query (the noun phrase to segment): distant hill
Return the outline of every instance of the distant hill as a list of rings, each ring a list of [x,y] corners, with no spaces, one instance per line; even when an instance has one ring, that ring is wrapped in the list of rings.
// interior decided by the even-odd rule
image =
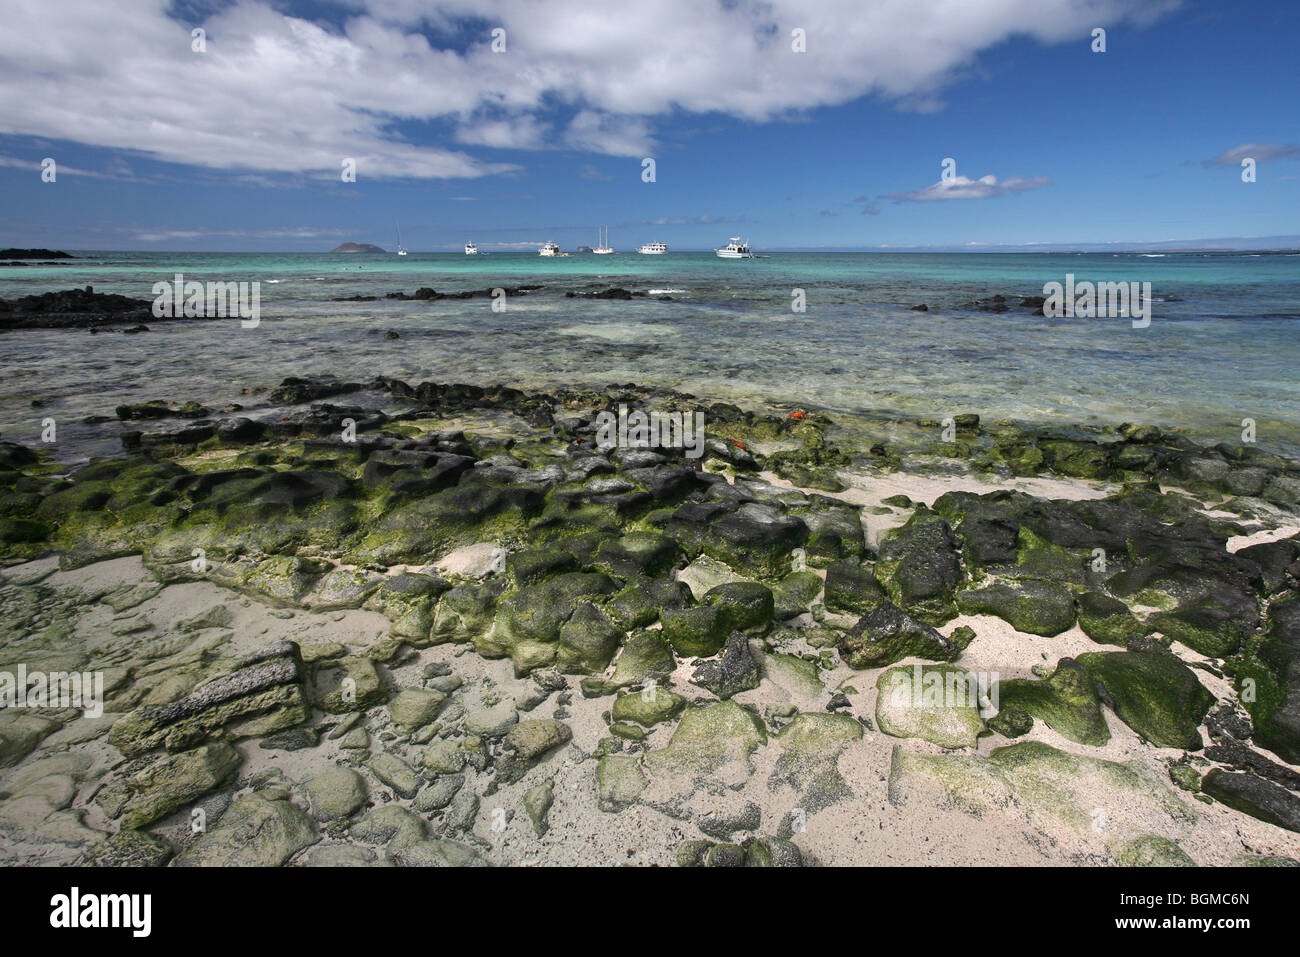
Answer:
[[[61,259],[76,258],[65,252],[40,248],[36,249],[7,248],[0,250],[0,259]]]
[[[384,253],[387,251],[373,244],[346,242],[331,250],[332,253]]]

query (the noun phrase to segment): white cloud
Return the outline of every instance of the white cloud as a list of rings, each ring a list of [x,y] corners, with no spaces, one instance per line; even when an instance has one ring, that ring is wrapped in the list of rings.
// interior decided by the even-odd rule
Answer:
[[[509,119],[486,119],[463,123],[457,130],[456,139],[462,144],[483,146],[500,149],[535,149],[544,147],[549,129],[532,117],[525,115]]]
[[[580,150],[616,156],[644,157],[653,153],[654,145],[644,122],[638,118],[615,117],[590,111],[581,111],[569,124],[564,137],[566,145]]]
[[[1269,143],[1243,143],[1210,159],[1202,161],[1202,165],[1207,167],[1218,166],[1240,166],[1243,159],[1251,158],[1258,164],[1284,158],[1300,158],[1300,146]]]
[[[990,174],[975,180],[959,175],[949,180],[941,180],[923,189],[897,194],[889,194],[885,197],[900,202],[919,202],[953,200],[987,199],[1041,188],[1052,183],[1049,177],[1020,178],[1015,176],[999,183],[996,176]]]
[[[657,0],[653,3],[557,4],[523,0],[344,0],[348,16],[340,29],[281,14],[266,0],[239,0],[195,25],[168,18],[171,1],[8,0],[0,43],[0,131],[133,151],[170,162],[237,171],[337,176],[343,157],[357,158],[359,178],[469,178],[511,171],[513,165],[487,162],[451,145],[421,146],[405,138],[399,123],[451,122],[458,146],[524,149],[559,147],[623,157],[653,155],[653,119],[677,111],[724,114],[755,121],[874,94],[904,109],[937,110],[940,90],[981,51],[1019,34],[1043,43],[1086,42],[1092,26],[1149,21],[1176,5],[1177,0],[828,0]],[[438,49],[425,35],[453,35],[468,23],[501,24],[507,31],[507,52],[492,53],[488,33],[465,49]],[[807,33],[807,53],[792,53],[789,34],[797,26]],[[207,52],[191,51],[192,26],[207,30]]]
[[[99,179],[122,180],[132,180],[136,178],[131,175],[129,168],[120,163],[113,163],[113,171],[106,172],[87,170],[56,163],[54,168],[56,176],[73,176]],[[0,167],[5,167],[29,170],[34,177],[39,177],[43,169],[41,162],[37,160],[0,155]]]
[[[150,242],[219,237],[237,237],[267,239],[291,238],[296,239],[309,239],[347,235],[347,230],[309,227],[291,227],[287,228],[249,230],[200,228],[194,229],[174,229],[170,228],[146,229],[134,232],[133,237],[139,241]]]

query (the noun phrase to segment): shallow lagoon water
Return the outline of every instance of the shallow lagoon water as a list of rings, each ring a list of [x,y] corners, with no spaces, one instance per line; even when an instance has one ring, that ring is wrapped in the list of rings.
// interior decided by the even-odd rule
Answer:
[[[1260,446],[1300,453],[1300,254],[1146,254],[783,254],[747,261],[721,261],[708,252],[543,259],[533,254],[413,254],[407,257],[361,255],[84,253],[87,259],[53,266],[9,267],[0,272],[0,298],[84,285],[152,300],[152,286],[180,272],[193,281],[261,280],[262,322],[253,330],[236,322],[156,323],[140,335],[64,330],[21,331],[0,336],[0,431],[6,439],[35,444],[46,415],[60,423],[60,456],[112,451],[114,430],[79,422],[124,402],[195,399],[209,406],[258,402],[240,391],[273,386],[287,375],[330,374],[359,381],[381,374],[416,381],[500,382],[527,388],[648,382],[743,404],[771,402],[841,413],[937,417],[966,411],[1034,423],[1109,425],[1132,420],[1180,428],[1202,441],[1237,443],[1245,417],[1255,420]],[[1151,282],[1155,301],[1151,326],[1137,330],[1125,319],[1050,319],[1015,307],[998,315],[965,308],[980,297],[1041,295],[1044,282],[1064,280],[1068,272],[1080,279]],[[541,283],[494,313],[489,299],[385,302],[383,294],[431,286],[443,292]],[[614,285],[640,292],[674,288],[673,301],[565,298],[565,291],[590,292]],[[791,311],[794,289],[804,289],[806,312]],[[380,296],[375,302],[333,302],[356,294]]]

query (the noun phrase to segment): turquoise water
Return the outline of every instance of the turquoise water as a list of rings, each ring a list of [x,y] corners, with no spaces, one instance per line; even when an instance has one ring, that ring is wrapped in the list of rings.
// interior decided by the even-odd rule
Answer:
[[[965,411],[1038,423],[1111,425],[1132,420],[1182,428],[1204,441],[1237,441],[1243,417],[1256,420],[1260,445],[1300,453],[1300,254],[772,254],[770,258],[728,261],[703,252],[547,259],[531,254],[336,255],[121,253],[81,253],[84,261],[0,269],[0,298],[84,285],[152,300],[152,285],[181,271],[189,281],[260,281],[262,322],[251,330],[233,321],[152,325],[151,332],[130,336],[73,330],[25,331],[0,335],[0,434],[17,441],[36,442],[45,415],[68,425],[60,440],[80,454],[108,443],[104,427],[81,426],[79,420],[125,402],[156,398],[255,405],[241,390],[273,386],[284,376],[328,373],[355,380],[381,374],[417,381],[503,382],[528,387],[653,383],[743,403],[773,400],[836,412],[940,416]],[[1078,280],[1151,282],[1155,301],[1151,326],[1135,330],[1127,319],[1049,319],[1020,309],[993,315],[964,308],[980,297],[1041,295],[1046,281],[1063,282],[1068,272]],[[335,298],[433,287],[443,292],[525,284],[543,286],[494,313],[489,300],[336,302]],[[594,291],[612,286],[674,298],[615,301],[565,298],[565,291]],[[795,289],[805,292],[806,312],[791,310]]]

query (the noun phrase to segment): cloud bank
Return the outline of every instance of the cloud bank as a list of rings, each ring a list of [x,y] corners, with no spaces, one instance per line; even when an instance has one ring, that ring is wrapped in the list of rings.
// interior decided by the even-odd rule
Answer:
[[[262,0],[221,3],[202,22],[174,19],[172,0],[8,0],[0,43],[0,131],[123,150],[174,163],[226,170],[337,176],[344,157],[356,160],[359,177],[421,179],[468,178],[511,172],[517,165],[477,151],[556,148],[621,157],[654,155],[654,118],[681,113],[715,113],[760,122],[796,111],[874,96],[906,109],[937,110],[941,89],[988,48],[1020,35],[1045,44],[1085,42],[1093,26],[1152,22],[1178,0],[826,0],[657,0],[653,3],[559,4],[534,0],[345,0],[328,6],[332,20],[284,15]],[[193,51],[191,29],[205,29],[206,52]],[[504,52],[493,52],[491,30],[503,29]],[[806,53],[792,50],[794,30],[804,31]]]

